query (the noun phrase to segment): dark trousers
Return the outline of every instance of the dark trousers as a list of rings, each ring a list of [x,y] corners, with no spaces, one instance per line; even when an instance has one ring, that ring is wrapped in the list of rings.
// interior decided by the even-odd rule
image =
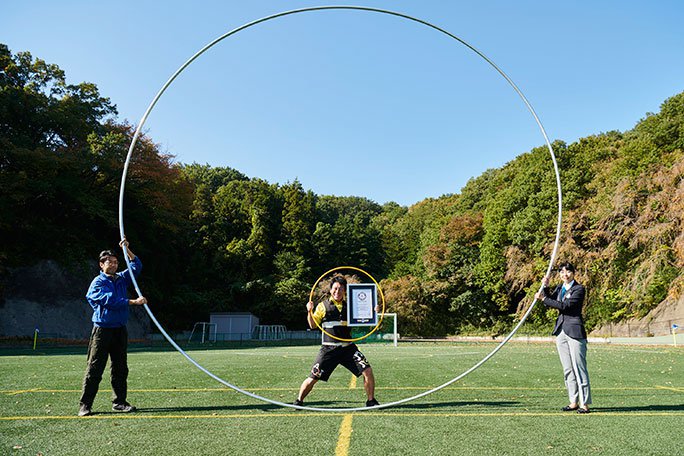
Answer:
[[[103,328],[94,326],[92,330],[88,348],[87,367],[84,378],[80,403],[92,407],[107,361],[107,357],[111,358],[110,374],[113,393],[112,403],[117,404],[122,404],[126,402],[128,369],[127,362],[127,354],[128,336],[126,327],[114,328]]]

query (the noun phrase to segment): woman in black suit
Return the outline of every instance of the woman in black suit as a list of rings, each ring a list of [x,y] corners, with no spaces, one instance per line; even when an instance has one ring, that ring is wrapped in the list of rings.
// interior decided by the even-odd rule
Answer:
[[[567,262],[559,264],[559,275],[563,282],[552,290],[549,286],[549,276],[543,279],[544,289],[534,296],[545,305],[559,310],[559,314],[552,334],[557,336],[556,344],[564,372],[564,377],[570,403],[561,410],[566,411],[577,411],[577,413],[589,413],[589,404],[591,404],[591,392],[586,359],[587,337],[582,318],[582,311],[585,295],[585,287],[574,280],[575,266]]]

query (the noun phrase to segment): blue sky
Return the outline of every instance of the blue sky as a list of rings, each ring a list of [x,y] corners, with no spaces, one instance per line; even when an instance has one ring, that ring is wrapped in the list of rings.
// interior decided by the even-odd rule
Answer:
[[[428,27],[387,15],[352,11],[326,11],[293,15],[257,25],[218,44],[188,68],[161,99],[146,124],[146,132],[179,162],[233,167],[251,176],[282,184],[298,178],[304,187],[320,194],[365,196],[380,203],[394,201],[407,206],[428,197],[458,192],[469,179],[543,143],[543,137],[521,100],[500,76],[467,48]],[[539,115],[550,138],[572,142],[582,137],[611,130],[628,130],[648,112],[656,112],[663,100],[684,90],[684,3],[677,1],[499,1],[473,2],[369,0],[354,4],[392,10],[426,20],[462,38],[488,56],[520,87]],[[244,23],[285,10],[327,4],[309,1],[214,1],[196,2],[128,0],[113,2],[28,0],[3,4],[0,19],[0,38],[13,52],[26,51],[64,69],[69,82],[91,81],[118,106],[119,119],[137,123],[157,91],[181,64],[211,40]]]

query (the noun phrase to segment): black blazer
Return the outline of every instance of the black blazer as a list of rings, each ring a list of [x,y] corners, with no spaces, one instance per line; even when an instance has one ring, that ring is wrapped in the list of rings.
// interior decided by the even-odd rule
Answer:
[[[559,309],[559,314],[552,334],[556,335],[560,334],[561,330],[567,335],[574,339],[586,339],[587,335],[584,326],[582,316],[582,308],[585,296],[585,290],[584,286],[575,281],[572,286],[565,294],[561,302],[558,299],[562,285],[555,286],[553,292],[548,286],[543,289],[545,296],[542,302],[548,307]]]

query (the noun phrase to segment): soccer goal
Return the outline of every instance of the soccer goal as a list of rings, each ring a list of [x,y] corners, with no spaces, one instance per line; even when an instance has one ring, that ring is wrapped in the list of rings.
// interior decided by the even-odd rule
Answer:
[[[194,336],[195,338],[194,340],[204,344],[207,341],[216,342],[217,334],[217,327],[216,323],[204,322],[196,322],[194,325],[189,337],[188,342],[192,342]]]
[[[258,325],[254,327],[252,336],[254,339],[263,340],[282,340],[286,339],[287,335],[287,328],[283,325]]]
[[[355,343],[384,343],[391,342],[395,347],[398,345],[399,333],[398,335],[397,314],[395,313],[385,313],[382,321],[378,330],[366,338]],[[361,337],[371,331],[372,327],[361,326],[363,327],[352,327],[352,338]]]

